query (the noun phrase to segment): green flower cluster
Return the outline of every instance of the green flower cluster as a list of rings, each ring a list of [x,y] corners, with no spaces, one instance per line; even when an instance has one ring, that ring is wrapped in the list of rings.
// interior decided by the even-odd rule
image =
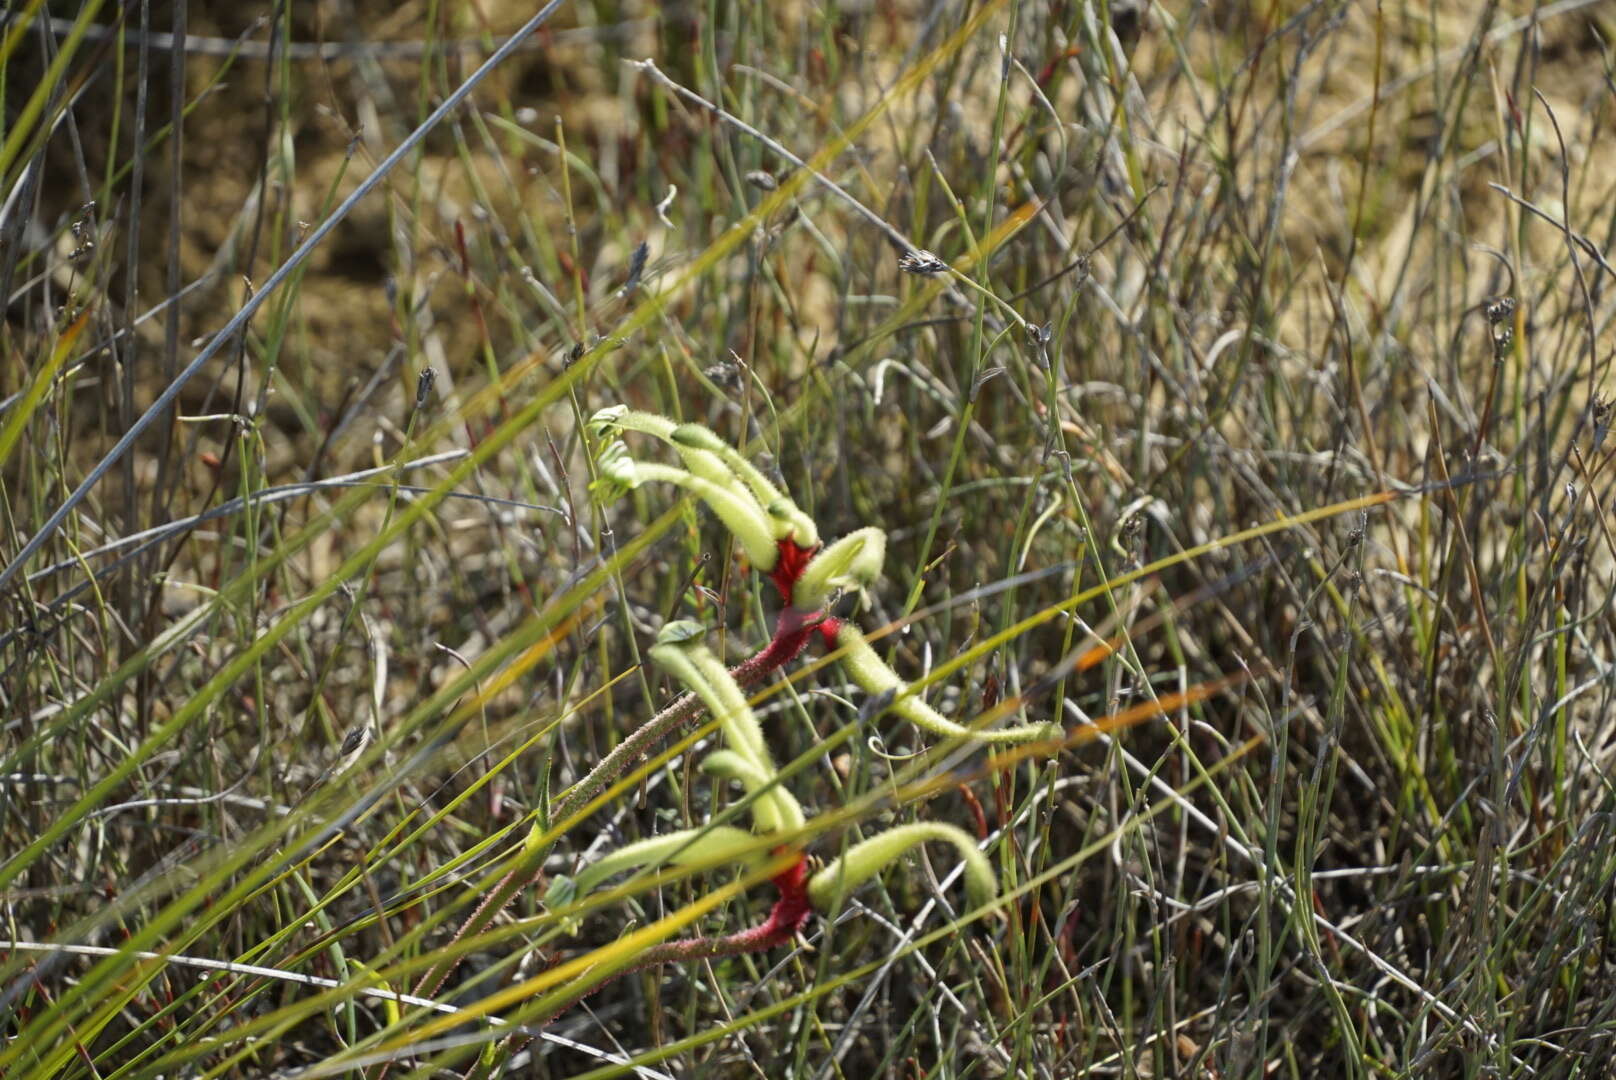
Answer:
[[[697,694],[719,722],[726,746],[709,754],[700,766],[705,773],[739,783],[749,797],[749,811],[756,836],[734,826],[714,825],[668,833],[630,844],[605,855],[585,868],[573,883],[575,895],[584,895],[616,873],[650,865],[703,866],[730,864],[754,871],[770,860],[768,848],[786,849],[800,841],[806,818],[798,801],[782,784],[760,726],[743,693],[722,663],[701,640],[703,630],[697,623],[683,621],[667,624],[651,652],[652,659]],[[866,882],[916,844],[937,839],[953,845],[962,859],[968,899],[974,907],[989,903],[997,893],[996,878],[987,859],[967,833],[949,824],[923,822],[899,826],[859,843],[809,877],[805,885],[807,900],[814,910],[830,911],[853,889]],[[760,845],[758,835],[779,843]]]
[[[620,406],[599,411],[588,426],[597,446],[596,495],[609,500],[646,482],[670,483],[700,498],[732,533],[754,567],[771,577],[788,605],[770,649],[793,655],[816,629],[835,651],[855,683],[869,693],[888,696],[891,711],[936,736],[990,743],[1015,743],[1062,738],[1058,724],[1036,724],[981,730],[949,720],[929,705],[879,656],[854,624],[826,613],[838,595],[866,590],[881,577],[887,535],[877,527],[862,528],[824,546],[815,522],[741,454],[707,428]],[[783,784],[743,690],[723,664],[702,642],[703,628],[682,620],[664,627],[650,657],[694,693],[718,721],[726,746],[708,755],[701,766],[706,773],[739,784],[745,791],[754,832],[724,824],[679,831],[627,845],[596,860],[566,885],[567,895],[583,895],[618,872],[653,865],[700,867],[728,864],[756,870],[783,852],[797,852],[806,829],[803,808]],[[771,943],[787,930],[794,933],[810,910],[827,911],[914,846],[931,840],[949,843],[960,853],[969,900],[977,907],[994,898],[998,888],[991,865],[968,834],[949,824],[922,822],[900,826],[860,842],[809,877],[800,864],[773,879],[782,895],[769,922],[748,940]],[[628,432],[650,435],[672,446],[684,467],[634,459],[623,437]]]

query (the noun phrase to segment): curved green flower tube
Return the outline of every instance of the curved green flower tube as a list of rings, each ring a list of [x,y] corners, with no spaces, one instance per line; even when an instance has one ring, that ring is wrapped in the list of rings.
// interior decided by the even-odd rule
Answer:
[[[814,611],[822,608],[834,591],[847,588],[864,589],[879,578],[883,566],[887,540],[885,532],[875,527],[867,527],[848,534],[820,551],[808,564],[793,587],[792,605],[802,611]]]
[[[892,711],[920,727],[937,735],[990,743],[1015,743],[1062,738],[1065,732],[1057,723],[1033,724],[986,730],[965,726],[946,718],[910,691],[909,684],[883,662],[858,629],[849,622],[842,622],[836,634],[836,644],[842,652],[842,659],[857,685],[872,694],[893,692]]]
[[[676,425],[672,419],[656,414],[615,406],[597,411],[586,424],[591,434],[604,442],[597,456],[602,485],[612,497],[647,480],[658,480],[681,486],[705,500],[746,549],[749,558],[766,574],[778,559],[775,543],[781,534],[778,516],[771,508],[782,496],[770,486],[767,498],[760,498],[752,487],[735,472],[722,455],[675,437],[677,433],[700,425]],[[619,435],[624,431],[634,431],[654,436],[675,447],[687,469],[634,461]],[[708,432],[712,442],[722,447],[716,436]]]
[[[679,620],[664,626],[650,652],[652,659],[700,697],[718,721],[730,749],[713,752],[701,765],[704,771],[741,782],[749,793],[757,793],[751,807],[754,822],[761,833],[793,832],[803,826],[805,818],[797,799],[777,781],[777,770],[765,742],[762,730],[740,686],[718,658],[701,642],[701,627],[690,620]]]
[[[748,794],[755,796],[750,810],[758,831],[765,834],[795,832],[804,826],[805,818],[800,805],[792,794],[778,783],[776,778],[736,751],[726,749],[712,752],[701,763],[700,770],[711,775],[740,782]]]
[[[672,420],[658,414],[629,409],[625,404],[599,409],[588,421],[588,431],[597,439],[606,439],[623,430],[631,430],[669,441],[673,431],[678,425]]]
[[[649,651],[652,659],[698,696],[718,721],[730,746],[766,775],[774,775],[775,768],[765,745],[762,730],[743,693],[717,658],[697,639],[684,636],[686,624],[682,621],[669,624],[659,635],[658,643]]]
[[[778,540],[790,537],[801,547],[812,548],[819,544],[817,526],[796,504],[733,447],[703,425],[691,422],[679,423],[659,414],[635,410],[619,405],[598,410],[588,421],[588,430],[596,439],[608,439],[623,431],[635,431],[663,440],[676,449],[689,472],[741,497],[749,495],[770,523],[773,538]]]
[[[599,437],[609,437],[622,431],[632,431],[653,436],[673,446],[690,471],[723,487],[740,492],[747,489],[741,478],[712,447],[728,448],[710,430],[695,424],[678,424],[667,416],[615,406],[598,411],[590,420],[590,430]],[[707,434],[707,439],[691,439],[682,435],[693,429]],[[769,498],[758,498],[759,505],[765,505],[780,494],[771,489]]]
[[[764,476],[756,466],[704,425],[686,422],[673,430],[670,440],[683,453],[686,448],[706,452],[720,459],[728,469],[746,485],[768,514],[780,523],[779,540],[789,536],[800,546],[810,549],[819,543],[817,526],[793,501]]]
[[[827,912],[839,905],[849,893],[879,873],[914,845],[933,840],[949,842],[957,849],[964,867],[964,876],[968,899],[973,908],[988,904],[997,894],[997,881],[989,861],[969,835],[955,826],[932,822],[921,822],[897,827],[860,842],[814,875],[808,885],[809,900],[817,911]]]
[[[652,481],[667,482],[683,488],[706,502],[740,544],[754,566],[765,573],[772,569],[779,557],[769,516],[747,494],[734,491],[705,478],[675,467],[652,463],[635,462],[634,471],[639,482]]]
[[[769,856],[766,848],[751,834],[734,826],[717,825],[704,828],[682,830],[638,841],[608,853],[580,871],[575,880],[575,896],[586,895],[607,878],[624,871],[661,863],[678,866],[692,866],[728,863],[754,869],[764,864]]]

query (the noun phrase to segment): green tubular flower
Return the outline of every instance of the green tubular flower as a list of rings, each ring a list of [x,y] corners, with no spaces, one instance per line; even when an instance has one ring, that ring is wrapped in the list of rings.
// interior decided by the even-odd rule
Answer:
[[[596,479],[591,486],[591,491],[603,502],[615,501],[638,486],[641,481],[637,463],[629,453],[625,444],[619,440],[614,440],[600,447],[596,460]]]
[[[736,864],[752,870],[767,862],[767,850],[748,832],[731,826],[717,825],[699,829],[682,830],[638,841],[606,854],[580,871],[575,880],[575,896],[585,896],[606,879],[622,871],[663,863],[676,866],[702,866],[716,864]]]
[[[879,578],[883,566],[887,539],[883,531],[874,527],[867,527],[846,535],[818,553],[803,571],[793,589],[792,604],[802,611],[820,610],[834,591],[849,588],[863,590]]]
[[[674,467],[649,463],[635,463],[634,472],[639,482],[656,481],[670,483],[683,488],[706,502],[740,544],[754,566],[766,574],[779,558],[769,518],[748,494],[738,494],[707,479]]]
[[[922,822],[893,828],[859,843],[814,875],[808,885],[809,900],[817,911],[827,912],[839,905],[849,893],[879,873],[915,845],[932,840],[949,842],[958,850],[964,867],[964,876],[968,899],[973,908],[988,904],[997,894],[996,878],[988,860],[968,834],[954,826],[940,823]]]
[[[688,631],[686,621],[679,621],[664,627],[650,653],[652,659],[698,696],[718,721],[731,748],[764,773],[772,776],[775,770],[763,740],[762,731],[743,693],[723,666],[698,639],[684,636]]]
[[[946,718],[910,691],[908,683],[882,661],[859,630],[849,622],[843,622],[837,631],[836,644],[843,652],[842,659],[856,683],[867,692],[878,694],[889,692],[893,694],[892,711],[920,727],[937,735],[990,743],[1016,743],[1061,738],[1065,731],[1057,724],[1034,724],[986,730],[964,726]]]
[[[624,430],[630,430],[647,434],[667,441],[677,426],[674,421],[658,414],[629,409],[624,404],[598,410],[590,419],[587,425],[590,434],[597,439],[607,439]]]
[[[718,701],[713,713],[721,717],[725,732],[732,748],[746,756],[760,769],[772,777],[776,769],[764,739],[762,729],[743,692],[723,664],[707,647],[699,644],[687,648],[687,654],[703,680],[713,689]]]
[[[787,497],[765,505],[765,511],[776,524],[776,539],[791,539],[801,548],[812,549],[820,543],[816,524]]]
[[[772,779],[747,756],[735,750],[723,749],[711,752],[700,764],[701,771],[725,779],[737,780],[750,793],[766,786]]]
[[[677,426],[676,422],[667,417],[654,413],[638,410],[625,410],[616,416],[616,424],[620,429],[640,432],[666,441],[670,439]]]
[[[807,548],[815,547],[819,541],[816,524],[748,460],[709,429],[699,424],[689,423],[677,426],[670,439],[676,446],[706,452],[720,459],[727,468],[745,484],[765,510],[778,524],[777,539],[792,538],[800,546]]]
[[[697,460],[704,461],[704,468],[722,470],[732,483],[747,490],[759,504],[765,506],[780,494],[769,487],[767,494],[760,494],[726,458],[725,451],[737,458],[733,450],[708,428],[694,423],[684,423],[672,428],[666,439],[688,464]]]
[[[651,658],[699,696],[719,722],[729,749],[715,752],[702,765],[703,770],[741,782],[749,793],[756,793],[752,808],[753,819],[760,833],[794,831],[802,827],[805,818],[796,799],[776,781],[777,771],[765,743],[762,730],[742,690],[718,658],[700,642],[700,626],[686,619],[667,624],[658,635],[658,642],[651,650]]]
[[[660,629],[653,647],[674,646],[683,646],[693,642],[698,642],[705,637],[706,629],[700,622],[689,619],[667,621]]]
[[[711,775],[740,782],[749,795],[753,795],[752,816],[759,832],[767,834],[794,832],[804,827],[805,818],[799,803],[777,780],[737,751],[724,749],[712,752],[701,763],[700,770]]]
[[[745,464],[744,460],[707,428],[695,423],[678,424],[670,418],[658,414],[628,409],[621,405],[599,410],[589,421],[589,430],[599,438],[607,438],[624,431],[632,431],[653,436],[673,446],[690,472],[740,496],[749,493],[762,508],[782,497],[779,492],[768,486],[766,495],[760,493],[725,457],[725,452]]]
[[[816,524],[732,446],[704,426],[693,422],[680,424],[667,417],[618,405],[597,411],[586,424],[589,432],[596,439],[609,440],[625,431],[635,431],[663,440],[675,448],[689,473],[733,495],[736,499],[755,503],[774,541],[791,537],[800,547],[811,548],[819,544]],[[773,567],[771,563],[760,566],[766,572]]]

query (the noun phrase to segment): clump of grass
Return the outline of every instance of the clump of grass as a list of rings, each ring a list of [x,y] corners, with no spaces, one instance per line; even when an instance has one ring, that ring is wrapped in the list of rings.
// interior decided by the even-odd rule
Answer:
[[[1264,11],[1235,6],[988,3],[912,14],[878,5],[551,5],[538,12],[318,4],[239,9],[18,5],[0,25],[0,605],[0,1075],[26,1077],[214,1075],[887,1075],[1367,1076],[1601,1075],[1615,1000],[1611,754],[1610,350],[1608,14],[1576,0],[1520,14],[1447,2]],[[700,640],[655,642],[683,619]]]

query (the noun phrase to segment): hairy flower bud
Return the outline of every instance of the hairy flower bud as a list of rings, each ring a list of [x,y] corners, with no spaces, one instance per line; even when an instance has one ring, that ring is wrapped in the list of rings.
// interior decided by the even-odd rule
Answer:
[[[870,527],[851,533],[820,551],[805,568],[793,588],[792,604],[802,610],[816,610],[824,606],[832,592],[849,588],[859,590],[866,588],[879,578],[883,565],[886,546],[886,534],[878,528]]]

